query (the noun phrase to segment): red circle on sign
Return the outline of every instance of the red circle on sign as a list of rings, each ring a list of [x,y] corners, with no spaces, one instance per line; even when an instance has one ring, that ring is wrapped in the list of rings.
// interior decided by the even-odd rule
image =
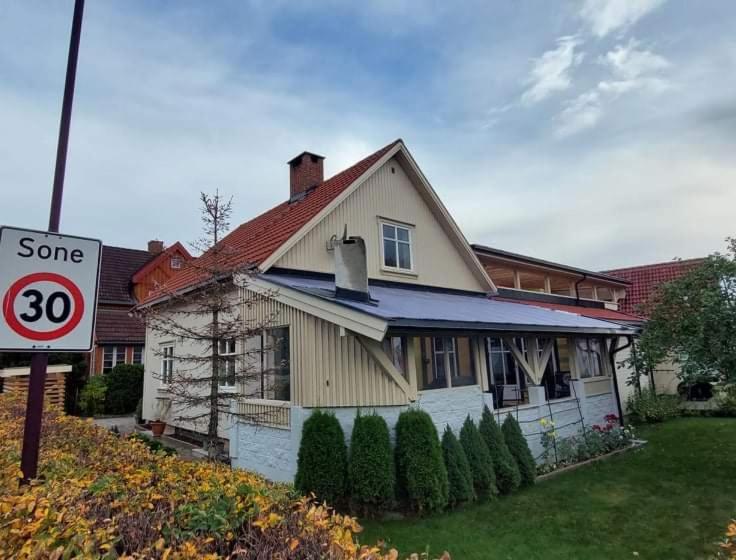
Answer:
[[[43,272],[33,273],[22,277],[13,283],[6,293],[3,299],[3,314],[7,323],[13,331],[22,336],[33,340],[46,341],[61,338],[73,330],[81,321],[84,311],[84,299],[80,290],[74,282],[64,276],[54,273]],[[38,331],[28,328],[19,321],[14,312],[14,302],[19,293],[30,284],[41,281],[54,282],[65,288],[71,294],[74,304],[74,311],[67,323],[56,329],[48,331]]]

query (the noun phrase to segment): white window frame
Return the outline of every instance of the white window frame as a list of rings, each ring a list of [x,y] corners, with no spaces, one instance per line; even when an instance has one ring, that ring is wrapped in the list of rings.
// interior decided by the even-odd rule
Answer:
[[[228,358],[220,360],[220,367],[225,366],[225,372],[218,372],[219,376],[218,383],[219,390],[223,392],[235,392],[237,388],[237,383],[235,380],[231,385],[227,382],[232,372],[233,378],[236,374],[237,366],[237,340],[234,338],[224,338],[219,340],[218,351],[218,355],[222,358]],[[228,373],[227,369],[229,364],[232,364],[233,371]]]
[[[174,351],[175,344],[170,342],[168,343],[162,343],[159,348],[161,360],[160,363],[160,371],[161,375],[160,384],[162,388],[168,387],[173,379],[174,366],[175,362]],[[170,354],[166,351],[170,349]],[[168,369],[166,364],[169,364]]]
[[[581,379],[588,380],[609,377],[606,361],[607,357],[607,350],[605,340],[597,337],[575,337],[575,350],[576,366],[579,370],[578,374]],[[586,361],[590,360],[592,355],[597,355],[598,359],[598,374],[593,374],[590,369],[586,367]],[[591,341],[595,340],[598,346],[597,352],[591,349]],[[581,348],[581,342],[584,342],[584,348]]]
[[[132,347],[131,354],[131,364],[136,365],[144,365],[145,347],[141,345],[136,345]],[[138,362],[135,361],[136,350],[138,350],[140,354],[140,361]]]
[[[117,365],[126,363],[126,355],[127,353],[126,346],[118,345],[104,345],[103,349],[102,372],[105,373],[109,372]],[[109,370],[106,372],[105,359],[105,353],[107,349],[111,349],[112,353],[112,364]],[[119,350],[122,349],[122,360],[118,360]]]
[[[177,255],[175,255],[170,257],[170,268],[176,270],[181,269],[182,267],[183,262],[181,257]]]
[[[380,261],[381,269],[393,273],[416,275],[415,268],[414,245],[414,226],[409,224],[382,219],[379,219]],[[395,228],[395,232],[399,229],[405,230],[408,234],[408,241],[402,241],[398,239],[398,233],[395,233],[395,238],[387,241],[393,241],[396,247],[396,266],[393,267],[386,264],[384,246],[385,241],[383,228],[386,226]],[[404,268],[399,266],[399,254],[398,250],[399,244],[409,245],[409,252],[410,268]]]

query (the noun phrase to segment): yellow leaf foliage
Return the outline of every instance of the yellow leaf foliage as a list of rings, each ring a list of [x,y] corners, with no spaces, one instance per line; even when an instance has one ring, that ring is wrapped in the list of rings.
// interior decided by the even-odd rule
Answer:
[[[23,487],[18,484],[24,412],[24,402],[0,394],[0,558],[24,559],[89,558],[167,559],[210,558],[320,558],[372,560],[396,559],[397,552],[359,545],[354,536],[362,530],[357,520],[303,497],[296,496],[291,486],[271,483],[253,473],[213,463],[191,462],[153,452],[141,442],[122,438],[87,421],[65,415],[52,406],[44,413],[38,479]]]

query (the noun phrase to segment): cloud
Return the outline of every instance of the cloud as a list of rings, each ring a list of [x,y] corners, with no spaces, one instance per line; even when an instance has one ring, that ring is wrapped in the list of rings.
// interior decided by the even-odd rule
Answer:
[[[579,12],[579,15],[590,28],[591,32],[599,38],[604,37],[613,31],[624,30],[630,27],[645,16],[660,7],[667,0],[584,0]]]
[[[530,86],[521,96],[522,104],[529,105],[541,101],[554,93],[568,89],[571,85],[570,70],[583,60],[583,53],[575,54],[575,49],[581,42],[576,36],[565,36],[558,39],[556,48],[545,52],[542,56],[534,60],[527,82]]]
[[[601,104],[601,96],[598,91],[593,90],[582,94],[568,103],[565,108],[558,117],[559,126],[556,131],[556,136],[562,138],[567,137],[596,125],[603,115],[603,110]]]

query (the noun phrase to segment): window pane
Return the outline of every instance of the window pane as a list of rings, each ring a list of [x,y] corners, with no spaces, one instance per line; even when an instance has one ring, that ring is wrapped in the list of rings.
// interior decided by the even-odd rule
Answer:
[[[396,231],[397,235],[397,239],[401,241],[409,242],[409,230],[405,228],[398,228],[397,226]]]
[[[411,268],[411,262],[410,245],[406,243],[402,243],[398,243],[398,248],[399,268],[410,270]]]
[[[444,365],[444,353],[441,349],[439,354],[436,353],[437,344],[442,349],[442,338],[423,337],[420,339],[421,355],[421,375],[419,385],[419,390],[427,390],[447,387]],[[440,358],[438,363],[437,357],[438,355]],[[440,369],[438,370],[438,364]]]
[[[384,266],[396,268],[397,266],[397,255],[396,242],[389,240],[384,240]]]
[[[126,348],[121,346],[117,346],[119,347],[115,347],[115,353],[116,355],[115,360],[115,364],[124,364],[126,360],[125,359],[125,352]]]
[[[600,340],[596,339],[589,339],[590,357],[590,370],[592,376],[599,376],[603,375],[602,366],[601,351],[601,347]]]
[[[262,376],[263,398],[286,401],[290,400],[290,366],[289,327],[270,328],[266,333],[266,339],[264,349],[266,359],[267,369]]]
[[[451,380],[451,386],[456,386],[471,385],[476,383],[475,374],[474,362],[472,354],[472,346],[469,338],[465,337],[455,339],[455,358],[456,369],[455,374]]]
[[[383,237],[385,239],[396,239],[396,228],[393,226],[385,224],[382,225]]]

